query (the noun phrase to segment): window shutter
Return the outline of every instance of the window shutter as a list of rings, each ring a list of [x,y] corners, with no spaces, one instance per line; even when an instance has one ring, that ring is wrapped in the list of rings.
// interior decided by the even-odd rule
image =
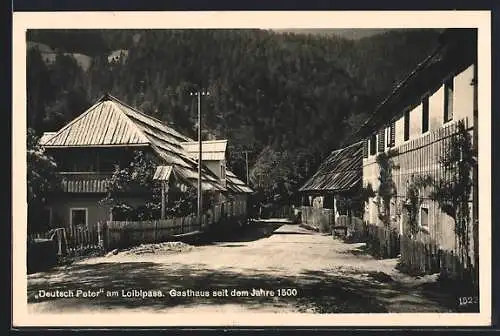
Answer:
[[[394,147],[395,145],[396,122],[392,122],[390,126],[390,140],[389,147]]]
[[[385,149],[385,128],[384,128],[380,130],[379,129],[378,136],[378,152],[383,152]]]
[[[368,158],[368,139],[365,139],[363,142],[363,158]]]

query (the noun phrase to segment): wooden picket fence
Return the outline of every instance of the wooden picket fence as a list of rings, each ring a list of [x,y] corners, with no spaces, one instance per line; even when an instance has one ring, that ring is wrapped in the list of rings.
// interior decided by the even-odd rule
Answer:
[[[351,242],[366,242],[366,232],[365,225],[362,219],[356,216],[340,215],[335,220],[334,231],[334,235],[338,236],[346,241]]]
[[[38,239],[50,239],[55,241],[57,245],[57,254],[62,256],[82,253],[83,251],[96,250],[100,250],[98,231],[96,227],[74,226],[76,227],[65,227],[53,229],[43,233],[38,233],[30,234],[28,237],[30,241]]]
[[[473,256],[466,261],[462,261],[455,251],[439,248],[439,246],[427,238],[412,239],[405,235],[401,235],[401,255],[400,264],[406,272],[418,274],[429,274],[440,273],[441,278],[443,278],[468,282],[474,286],[478,286],[479,277],[477,264],[479,260]]]
[[[461,281],[461,282],[465,282],[471,285],[471,288],[479,288],[479,271],[478,264],[479,260],[478,256],[474,256],[470,257],[467,261],[461,261],[459,256],[453,251],[449,250],[441,250],[439,255],[440,259],[440,264],[439,271],[442,278]]]
[[[366,232],[367,245],[374,255],[381,258],[396,258],[400,253],[400,237],[398,232],[394,229],[382,226],[368,224],[365,226]]]
[[[188,234],[200,234],[208,231],[213,228],[217,228],[223,226],[233,226],[237,223],[242,221],[246,218],[247,214],[246,202],[242,201],[218,203],[204,213],[200,222],[196,216],[192,215],[181,217],[158,220],[136,221],[110,221],[98,223],[98,229],[99,243],[105,250],[109,250],[117,248],[123,248],[146,243],[156,243],[173,239],[177,239],[179,235]]]
[[[201,228],[197,218],[193,216],[175,218],[160,220],[138,221],[109,221],[98,224],[100,240],[105,250],[128,247],[145,243],[155,243],[165,241],[170,239],[174,236],[184,233],[197,231]]]
[[[246,201],[234,201],[216,204],[204,214],[200,223],[196,216],[190,215],[185,217],[171,218],[163,220],[135,221],[113,221],[101,222],[96,226],[81,226],[56,228],[46,232],[29,234],[27,240],[31,242],[37,239],[45,239],[54,240],[57,246],[57,254],[62,256],[82,254],[89,251],[100,250],[107,250],[111,248],[132,246],[138,244],[159,242],[168,240],[177,235],[198,232],[205,228],[222,226],[244,221],[247,215]]]
[[[408,273],[425,274],[430,274],[440,272],[440,251],[439,247],[428,239],[423,238],[419,239],[412,239],[406,235],[401,235],[400,239],[401,253],[400,263]]]
[[[378,257],[385,258],[394,258],[400,255],[399,266],[403,272],[416,275],[440,273],[441,278],[464,281],[472,285],[472,287],[477,287],[479,279],[478,267],[478,257],[473,255],[466,261],[462,261],[455,251],[441,248],[427,235],[420,235],[412,238],[406,235],[400,235],[396,230],[380,226],[370,225],[366,225],[366,242],[372,254]]]
[[[334,222],[334,214],[332,209],[316,208],[311,207],[307,206],[301,206],[301,222],[319,231],[324,233],[329,232],[332,230]]]
[[[268,216],[271,218],[277,218],[292,219],[294,216],[294,209],[292,205],[282,205],[280,206],[279,206],[274,209],[270,210]]]

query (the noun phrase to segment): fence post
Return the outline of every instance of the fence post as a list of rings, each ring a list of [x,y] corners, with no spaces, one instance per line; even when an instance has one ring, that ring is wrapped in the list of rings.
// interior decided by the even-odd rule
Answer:
[[[107,249],[108,244],[107,239],[107,222],[98,222],[98,239],[99,245],[102,249],[106,251]]]
[[[154,220],[155,225],[154,228],[154,242],[157,243],[158,241],[158,220]]]

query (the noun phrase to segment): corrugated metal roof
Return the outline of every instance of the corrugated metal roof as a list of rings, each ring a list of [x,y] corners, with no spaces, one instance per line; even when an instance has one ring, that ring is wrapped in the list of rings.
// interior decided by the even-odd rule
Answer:
[[[155,180],[168,181],[171,175],[172,171],[172,166],[158,166],[155,171],[153,178],[153,180]]]
[[[220,161],[225,159],[226,150],[227,146],[227,140],[212,140],[208,141],[202,141],[202,160],[205,161],[215,160]],[[199,143],[196,141],[182,142],[181,145],[189,154],[193,159],[197,160],[199,151]]]
[[[196,187],[198,178],[197,163],[181,146],[181,142],[191,142],[191,139],[168,127],[160,121],[137,110],[109,95],[105,95],[91,107],[56,133],[43,145],[47,148],[76,147],[145,145],[150,146],[159,157],[168,165],[172,165],[175,176]],[[226,189],[221,182],[209,169],[202,165],[202,179],[207,185],[204,189],[222,191]]]
[[[332,192],[339,191],[343,191],[351,189],[362,182],[362,159],[363,143],[359,142],[344,148],[334,151],[323,161],[318,170],[299,190],[304,192],[309,191],[327,191]]]

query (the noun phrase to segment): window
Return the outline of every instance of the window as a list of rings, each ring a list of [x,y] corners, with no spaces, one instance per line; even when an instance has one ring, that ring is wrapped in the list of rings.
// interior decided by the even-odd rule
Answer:
[[[376,134],[372,134],[370,138],[370,155],[375,155],[376,153],[376,144],[377,146],[376,138]]]
[[[378,152],[383,152],[385,149],[385,129],[381,129],[378,134]]]
[[[226,178],[226,166],[224,161],[222,161],[221,164],[220,168],[221,170],[220,177],[221,175],[221,180],[225,180]]]
[[[422,205],[420,208],[420,214],[419,223],[420,227],[427,230],[429,227],[429,210],[427,206]]]
[[[73,226],[87,226],[88,222],[87,213],[87,209],[85,208],[71,208],[70,211],[70,225]]]
[[[452,77],[445,82],[444,89],[444,121],[445,123],[451,121],[453,118],[453,100],[454,82],[454,78]]]
[[[336,205],[336,203],[334,195],[328,194],[329,195],[325,195],[323,203],[323,207],[327,209],[334,209]]]
[[[425,97],[422,102],[422,133],[424,133],[428,131],[429,129],[429,97]]]
[[[404,114],[404,141],[405,141],[409,140],[410,126],[410,111],[406,111]]]

